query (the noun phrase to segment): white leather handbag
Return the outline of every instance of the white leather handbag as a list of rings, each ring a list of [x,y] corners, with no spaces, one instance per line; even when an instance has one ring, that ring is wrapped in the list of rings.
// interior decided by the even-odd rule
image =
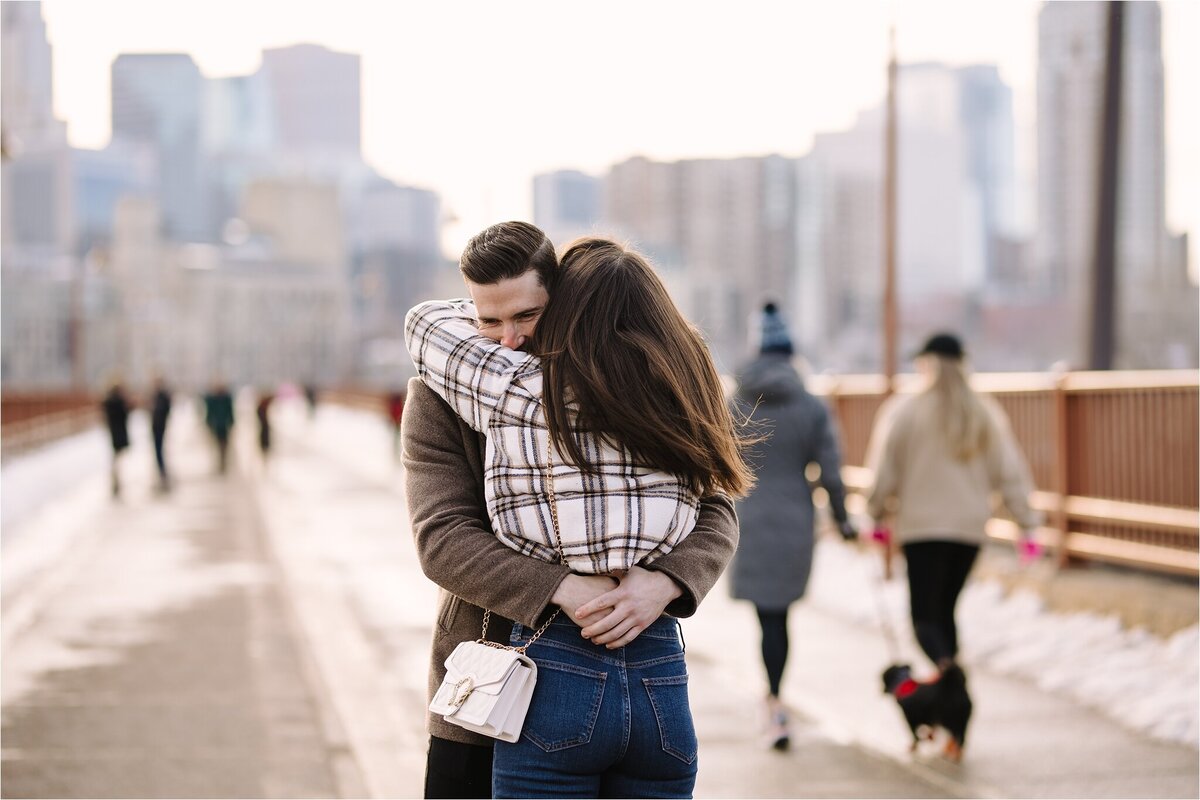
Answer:
[[[443,715],[445,720],[469,730],[508,742],[517,742],[530,703],[537,676],[537,665],[522,652],[483,641],[472,641],[459,644],[446,660],[446,676],[430,704],[430,711]]]
[[[536,663],[524,653],[547,629],[560,612],[556,610],[522,647],[512,647],[488,641],[487,632],[491,611],[485,610],[480,639],[459,644],[445,661],[446,675],[429,705],[430,712],[442,715],[446,721],[472,731],[507,742],[517,742],[531,701],[537,677]],[[549,496],[556,547],[560,560],[564,563],[556,504],[553,488],[549,444],[545,485]]]

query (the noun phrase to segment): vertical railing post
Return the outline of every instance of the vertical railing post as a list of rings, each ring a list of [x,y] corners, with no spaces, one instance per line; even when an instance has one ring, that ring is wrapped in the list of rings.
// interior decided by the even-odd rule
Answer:
[[[882,368],[886,380],[885,397],[890,396],[894,391],[898,329],[897,294],[897,199],[898,170],[897,133],[899,122],[897,114],[897,89],[898,67],[895,42],[895,26],[890,30],[890,50],[886,100],[884,186],[884,238],[883,341],[884,347]]]
[[[1056,378],[1053,393],[1054,401],[1055,439],[1054,486],[1056,497],[1051,523],[1058,532],[1056,563],[1059,568],[1066,566],[1069,558],[1069,517],[1067,511],[1067,499],[1069,495],[1071,465],[1069,457],[1070,449],[1067,384],[1070,372],[1062,371]]]

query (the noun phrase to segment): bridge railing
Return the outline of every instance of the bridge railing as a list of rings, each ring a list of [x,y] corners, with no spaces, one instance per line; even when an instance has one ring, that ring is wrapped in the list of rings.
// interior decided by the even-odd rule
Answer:
[[[1188,575],[1200,573],[1200,371],[1169,371],[977,374],[972,379],[974,387],[995,397],[1008,414],[1015,435],[1028,460],[1036,487],[1033,504],[1047,515],[1047,525],[1038,536],[1064,559],[1099,560]],[[878,374],[810,377],[809,389],[824,396],[836,415],[840,429],[846,484],[859,494],[870,486],[873,477],[863,464],[875,416],[885,397],[885,380]],[[98,398],[85,394],[4,394],[0,419],[5,457],[99,423]],[[385,414],[385,392],[345,386],[321,392],[322,400]],[[991,521],[988,534],[1000,539],[1015,537],[1015,525],[1001,517]],[[895,391],[913,391],[915,376],[898,376]]]
[[[6,458],[89,428],[100,423],[99,398],[85,392],[39,392],[17,393],[5,392],[0,399],[0,457]]]
[[[978,374],[971,380],[977,389],[992,395],[1008,413],[1016,437],[1029,462],[1037,489],[1033,504],[1047,514],[1048,526],[1038,534],[1064,558],[1094,559],[1183,574],[1200,575],[1200,371],[1160,371]],[[809,388],[826,398],[840,423],[847,484],[860,492],[869,486],[873,477],[863,464],[874,418],[885,397],[883,377],[867,376],[812,377]],[[1016,528],[1004,519],[995,519],[988,532],[998,538],[1013,538]],[[913,391],[914,376],[899,376],[896,391]]]

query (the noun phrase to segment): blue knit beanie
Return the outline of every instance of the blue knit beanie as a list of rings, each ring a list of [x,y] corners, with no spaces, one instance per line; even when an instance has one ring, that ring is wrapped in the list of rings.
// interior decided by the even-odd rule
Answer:
[[[763,309],[761,321],[761,331],[760,354],[774,353],[788,355],[794,355],[793,344],[786,325],[775,304],[767,303]]]

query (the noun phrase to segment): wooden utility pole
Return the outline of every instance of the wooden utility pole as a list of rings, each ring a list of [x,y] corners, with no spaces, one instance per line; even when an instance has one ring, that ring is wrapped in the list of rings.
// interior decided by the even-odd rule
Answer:
[[[890,32],[890,46],[885,131],[884,242],[885,257],[884,261],[883,320],[883,372],[886,380],[885,393],[891,394],[896,368],[897,312],[896,303],[897,173],[897,118],[896,101],[897,67],[894,25]]]
[[[1110,370],[1113,366],[1116,333],[1115,306],[1116,256],[1118,217],[1120,129],[1122,97],[1123,27],[1124,4],[1118,0],[1107,5],[1107,41],[1102,123],[1098,170],[1099,179],[1089,334],[1089,370]]]

